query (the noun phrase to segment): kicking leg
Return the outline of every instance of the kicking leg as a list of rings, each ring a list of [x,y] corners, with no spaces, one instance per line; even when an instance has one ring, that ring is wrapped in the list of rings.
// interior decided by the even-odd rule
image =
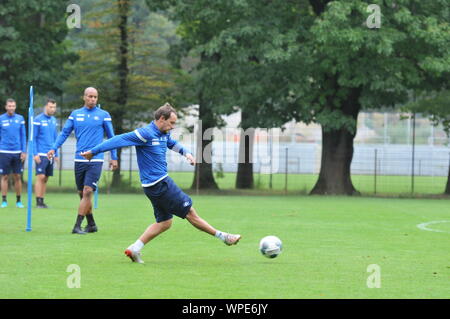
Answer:
[[[222,240],[225,244],[230,245],[236,245],[241,238],[241,235],[236,235],[223,232],[217,230],[208,223],[198,215],[193,207],[191,207],[190,210],[186,216],[186,218],[192,225],[198,229],[216,237]]]

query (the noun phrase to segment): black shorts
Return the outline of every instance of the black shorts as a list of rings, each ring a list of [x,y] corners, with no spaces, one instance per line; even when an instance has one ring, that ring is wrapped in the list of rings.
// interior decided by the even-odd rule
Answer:
[[[75,174],[75,178],[78,191],[83,191],[84,186],[89,186],[95,191],[97,188],[97,184],[100,178],[102,170],[103,162],[75,162],[75,168],[74,166]]]
[[[16,174],[21,174],[23,171],[23,163],[20,158],[21,153],[0,153],[0,175],[7,175],[11,173]]]
[[[50,161],[47,157],[48,156],[40,156],[40,160],[41,160],[40,164],[37,164],[36,162],[36,175],[44,174],[46,176],[53,176],[53,166],[54,160]]]
[[[148,198],[149,198],[153,205],[156,222],[162,222],[171,219],[175,215],[181,218],[185,218],[193,204],[192,199],[179,188],[168,175],[166,178],[154,185],[149,187],[143,187],[144,192]]]

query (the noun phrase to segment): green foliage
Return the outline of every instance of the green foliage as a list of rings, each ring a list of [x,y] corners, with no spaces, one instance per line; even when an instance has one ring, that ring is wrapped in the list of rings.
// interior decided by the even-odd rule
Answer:
[[[378,108],[408,101],[410,90],[429,90],[446,85],[443,76],[450,69],[448,44],[450,40],[448,1],[396,1],[395,5],[384,1],[372,1],[380,6],[382,15],[382,24],[380,29],[370,29],[365,26],[367,2],[353,0],[342,2],[333,1],[328,4],[325,11],[317,18],[311,30],[311,41],[306,44],[312,59],[310,71],[313,79],[308,96],[312,102],[310,106],[316,120],[327,128],[334,129],[345,126],[351,129],[355,121],[345,122],[345,107],[352,100],[356,99],[361,108]],[[335,112],[344,111],[340,116]]]
[[[175,26],[162,15],[149,12],[143,0],[136,0],[130,1],[130,7],[127,17],[127,72],[126,106],[121,103],[122,99],[120,87],[120,39],[119,24],[120,20],[118,2],[101,0],[85,7],[83,19],[89,23],[79,31],[70,34],[70,39],[77,45],[73,48],[80,53],[80,59],[73,69],[73,73],[66,85],[65,100],[71,109],[79,107],[82,102],[81,97],[85,87],[93,86],[99,89],[99,103],[111,113],[115,129],[118,133],[132,129],[139,123],[151,121],[154,110],[166,101],[172,101],[177,94],[176,81],[183,80],[183,75],[172,67],[166,57],[168,53],[169,44],[178,42],[175,32]]]
[[[423,96],[418,97],[417,100],[407,104],[402,108],[406,111],[418,113],[422,113],[424,116],[428,116],[432,122],[436,126],[442,123],[444,131],[447,133],[447,136],[450,136],[450,90],[444,90],[436,92],[430,92]]]
[[[194,2],[185,0],[162,1],[150,1],[154,7],[166,9],[171,6],[171,17],[180,23],[177,32],[183,42],[183,49],[178,52],[202,57],[195,69],[196,86],[210,103],[215,113],[224,114],[236,111],[236,106],[247,109],[252,116],[243,126],[278,126],[292,118],[306,122],[317,122],[327,130],[346,129],[354,132],[358,111],[364,108],[375,109],[406,102],[411,90],[432,90],[445,84],[450,66],[448,42],[450,42],[448,1],[443,0],[427,2],[417,0],[389,1],[370,1],[381,6],[381,29],[370,29],[366,26],[368,2],[359,0],[339,1],[263,1],[257,0],[215,1],[199,0]]]
[[[67,70],[61,67],[66,63],[72,63],[76,58],[76,54],[69,52],[69,45],[65,40],[68,29],[66,25],[66,4],[60,1],[46,0],[31,0],[23,1],[3,0],[0,9],[0,104],[3,105],[4,100],[9,97],[16,99],[17,103],[17,111],[23,113],[28,107],[29,86],[33,85],[37,94],[44,94],[57,95],[61,94],[63,88],[62,84],[69,74]]]

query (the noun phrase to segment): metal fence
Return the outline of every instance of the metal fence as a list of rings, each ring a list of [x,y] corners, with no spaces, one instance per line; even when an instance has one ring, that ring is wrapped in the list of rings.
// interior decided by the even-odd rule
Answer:
[[[385,193],[398,194],[411,192],[429,194],[443,193],[449,172],[450,156],[449,141],[442,128],[432,126],[427,119],[416,115],[415,124],[410,117],[396,113],[366,113],[361,113],[358,122],[358,133],[355,139],[353,160],[351,166],[352,179],[357,189],[365,193]],[[282,189],[291,191],[302,190],[306,192],[312,188],[320,170],[321,156],[321,131],[318,125],[308,126],[296,123],[288,123],[283,131],[257,129],[255,133],[253,166],[257,187],[271,189]],[[212,162],[214,171],[233,176],[237,170],[239,155],[239,129],[231,128],[212,142]],[[122,148],[121,170],[123,175],[129,182],[138,184],[136,154],[134,148]],[[193,178],[194,168],[175,152],[167,152],[168,172],[188,174]],[[61,148],[62,160],[60,170],[73,170],[75,139],[71,136]],[[178,129],[173,135],[188,149],[195,150],[195,136]],[[229,181],[223,185],[218,181],[220,188],[233,188],[233,183]],[[105,161],[104,168],[108,165]]]

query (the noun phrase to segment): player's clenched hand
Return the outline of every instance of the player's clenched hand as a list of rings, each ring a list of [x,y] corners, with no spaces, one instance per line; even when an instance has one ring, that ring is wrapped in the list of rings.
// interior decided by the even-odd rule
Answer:
[[[193,156],[191,155],[193,154],[186,154],[186,157],[188,161],[190,164],[190,165],[194,165],[195,164],[195,160]]]
[[[118,161],[116,160],[110,160],[110,164],[109,165],[111,170],[116,170],[118,167]]]
[[[35,159],[36,164],[40,164],[41,162],[40,156],[39,155],[35,155],[37,156],[34,156],[34,161]]]
[[[53,159],[55,152],[54,150],[50,150],[49,152],[48,150],[47,157],[50,161]]]
[[[91,151],[87,151],[85,152],[81,152],[80,155],[84,157],[86,159],[90,161],[93,157],[94,156]]]

